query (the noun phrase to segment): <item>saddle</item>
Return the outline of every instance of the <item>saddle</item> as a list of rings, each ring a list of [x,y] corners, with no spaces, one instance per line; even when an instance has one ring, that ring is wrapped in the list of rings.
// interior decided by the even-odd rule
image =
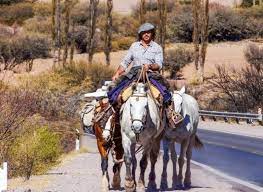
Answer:
[[[121,92],[120,97],[122,99],[120,99],[122,103],[126,102],[132,94],[134,89],[133,86],[134,88],[135,83],[132,83],[131,85],[126,88]],[[159,90],[152,84],[150,82],[150,85],[149,90],[150,90],[153,97],[153,99],[157,100],[159,102],[157,103],[162,103],[162,99],[163,99],[161,94]]]

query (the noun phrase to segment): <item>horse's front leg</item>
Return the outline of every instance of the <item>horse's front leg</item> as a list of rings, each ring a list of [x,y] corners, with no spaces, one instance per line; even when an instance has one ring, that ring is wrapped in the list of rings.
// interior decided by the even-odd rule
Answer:
[[[176,167],[177,161],[177,156],[175,147],[175,143],[173,142],[171,142],[170,145],[171,154],[171,158],[173,165],[173,171],[172,184],[172,188],[175,189],[176,189],[177,181],[177,171]]]
[[[126,167],[125,185],[125,190],[129,192],[131,191],[131,192],[135,191],[135,183],[131,173],[132,155],[131,150],[131,146],[132,144],[130,139],[124,134],[123,135],[123,141],[124,155],[124,159]]]
[[[189,141],[189,138],[185,139],[184,139],[181,144],[180,155],[178,160],[179,162],[179,168],[178,183],[177,188],[182,189],[183,189],[183,167],[184,163],[185,159],[184,161],[184,156],[185,156]]]
[[[157,187],[155,179],[156,179],[155,168],[155,164],[156,164],[159,153],[160,147],[160,142],[158,141],[159,142],[155,141],[157,142],[152,143],[152,148],[150,152],[151,169],[150,172],[149,177],[148,190],[151,191],[155,191]]]
[[[147,159],[147,154],[144,152],[142,157],[140,161],[140,175],[137,188],[138,191],[145,191],[145,171],[147,167],[148,162]]]
[[[135,183],[136,186],[136,184],[135,176],[137,165],[137,161],[135,152],[136,144],[137,143],[135,143],[131,145],[131,149],[132,159],[132,177]]]
[[[94,126],[98,149],[100,153],[101,157],[101,164],[102,176],[101,191],[108,191],[109,187],[109,183],[108,168],[108,156],[106,147],[104,145],[105,142],[103,137],[102,134],[102,130],[98,123],[94,125]]]
[[[109,187],[110,187],[109,184],[108,166],[108,158],[106,157],[101,156],[101,162],[102,176],[102,180],[101,191],[108,191]]]
[[[161,182],[160,186],[161,190],[166,190],[168,188],[167,175],[167,165],[169,161],[169,142],[168,140],[164,138],[162,142],[163,150],[163,169],[161,177]]]
[[[194,143],[195,139],[195,135],[193,135],[190,137],[190,141],[189,144],[187,148],[186,154],[187,164],[185,175],[184,184],[184,188],[189,189],[191,188],[191,172],[190,168],[192,155],[192,150]]]

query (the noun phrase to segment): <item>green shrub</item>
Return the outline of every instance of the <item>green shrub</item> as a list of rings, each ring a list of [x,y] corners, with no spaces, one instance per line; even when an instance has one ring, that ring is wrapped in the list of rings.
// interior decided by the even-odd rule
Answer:
[[[76,26],[74,30],[74,33],[70,33],[70,38],[73,38],[75,42],[75,45],[78,50],[80,53],[84,53],[86,52],[87,44],[87,34],[88,28],[85,26]]]
[[[253,0],[243,0],[241,6],[242,7],[251,7],[253,4]]]
[[[262,20],[263,18],[263,6],[254,6],[256,7],[247,8],[243,8],[237,9],[238,13],[243,16],[246,17],[248,17],[257,19]]]
[[[121,15],[117,13],[113,13],[113,32],[113,36],[115,36],[114,40],[121,37],[132,36],[132,37],[136,36],[138,28],[140,24],[139,25],[139,20],[135,17],[136,18],[129,16],[125,15]]]
[[[170,17],[168,17],[168,23],[170,23],[167,27],[167,37],[170,41],[175,42],[192,42],[193,26],[192,11],[190,6],[182,6],[182,8],[178,10],[178,12]]]
[[[23,28],[28,32],[37,33],[48,35],[50,35],[51,27],[51,19],[46,17],[42,17],[36,16],[35,17],[28,19],[24,22]]]
[[[187,49],[185,49],[185,48],[181,46],[179,47],[167,50],[166,53],[165,57],[166,65],[167,67],[170,72],[170,77],[172,78],[176,78],[176,73],[183,67],[187,64],[192,62],[194,53],[193,50]]]
[[[119,49],[121,50],[125,50],[129,49],[131,45],[135,40],[135,38],[133,37],[122,37],[120,38],[115,41],[113,41],[114,43],[117,42],[118,46]]]
[[[250,44],[246,49],[245,51],[245,55],[246,59],[250,65],[254,67],[252,68],[254,68],[258,71],[263,70],[263,47],[260,47],[254,44]]]
[[[68,85],[73,86],[79,85],[87,78],[88,74],[89,67],[88,66],[87,62],[83,61],[85,60],[81,60],[78,62],[74,62],[70,64],[68,64],[64,67],[56,71],[59,74],[63,77],[64,77]]]
[[[107,80],[111,80],[112,75],[113,77],[114,69],[109,66],[106,67],[104,64],[100,63],[93,63],[88,65],[88,76],[92,83],[93,88],[98,88],[102,86],[103,85],[103,81]]]
[[[234,12],[233,10],[224,8],[225,9],[219,9],[212,12],[210,16],[209,29],[209,41],[237,41],[248,38],[252,36],[257,32],[254,25],[252,21]]]
[[[35,16],[47,17],[52,15],[52,5],[51,3],[37,2],[39,3],[35,3],[33,7],[33,11]]]
[[[55,134],[50,131],[47,126],[40,126],[33,123],[29,123],[25,129],[21,136],[17,138],[11,148],[11,152],[10,152],[12,160],[13,165],[13,169],[17,175],[24,176],[27,181],[32,174],[39,174],[44,172],[48,170],[51,166],[55,164],[61,152],[59,137]]]
[[[22,2],[25,0],[0,0],[0,5],[10,5],[16,3]]]
[[[13,4],[9,6],[2,6],[0,9],[0,22],[6,23],[8,24],[12,24],[15,22],[17,22],[19,24],[23,23],[25,20],[34,16],[33,8],[33,4],[31,3],[16,3],[18,4]]]
[[[31,71],[33,63],[33,60],[37,58],[45,58],[49,57],[50,45],[50,43],[48,39],[44,37],[40,36],[19,36],[10,40],[4,39],[6,40],[0,40],[0,55],[2,59],[2,63],[4,64],[4,69],[8,69],[11,70],[17,65],[21,64],[25,61],[28,65],[28,71]]]

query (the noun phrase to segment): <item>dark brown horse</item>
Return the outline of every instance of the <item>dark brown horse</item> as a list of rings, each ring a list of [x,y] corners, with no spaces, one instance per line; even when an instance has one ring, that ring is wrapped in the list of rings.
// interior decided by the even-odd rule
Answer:
[[[102,179],[102,187],[101,191],[108,191],[109,187],[108,162],[108,155],[110,151],[112,154],[113,159],[114,163],[113,169],[114,177],[113,175],[112,188],[115,189],[119,189],[121,184],[120,171],[122,164],[123,160],[122,160],[124,152],[123,150],[122,143],[121,132],[119,123],[115,123],[115,122],[119,122],[119,115],[114,113],[111,119],[111,128],[110,133],[111,131],[110,138],[106,141],[103,137],[103,132],[105,124],[105,119],[104,121],[103,116],[99,119],[95,120],[93,125],[94,131],[96,136],[98,149],[101,155],[101,159]],[[100,101],[98,107],[96,107],[95,118],[98,114],[102,114],[110,108],[108,102],[106,102]]]

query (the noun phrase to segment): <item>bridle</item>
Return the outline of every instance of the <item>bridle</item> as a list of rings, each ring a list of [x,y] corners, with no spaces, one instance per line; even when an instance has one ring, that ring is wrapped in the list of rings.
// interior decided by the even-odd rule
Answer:
[[[81,110],[81,120],[83,120],[85,115],[89,113],[96,108],[95,107],[93,104],[89,104],[85,105],[86,106],[82,109],[84,110]],[[89,108],[90,106],[90,110]]]
[[[138,119],[134,118],[133,117],[131,110],[130,111],[130,116],[131,118],[130,119],[132,124],[136,121],[143,123],[141,124],[144,125],[145,125],[147,112],[144,112],[142,119]],[[140,97],[144,97],[145,99],[146,96],[133,95],[130,97],[136,97],[136,100],[139,100]],[[133,125],[131,128],[135,133],[135,130],[133,129]]]

